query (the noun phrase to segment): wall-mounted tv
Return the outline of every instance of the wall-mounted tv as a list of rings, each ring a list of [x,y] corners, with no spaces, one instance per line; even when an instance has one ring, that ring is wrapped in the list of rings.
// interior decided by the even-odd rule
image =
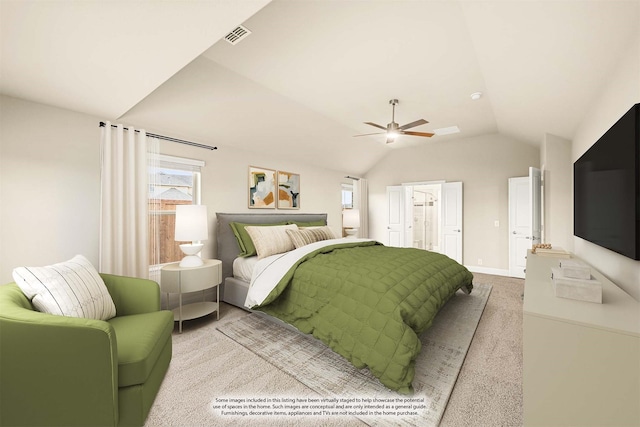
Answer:
[[[625,114],[587,151],[574,163],[574,235],[635,260],[640,260],[640,104],[636,104]]]

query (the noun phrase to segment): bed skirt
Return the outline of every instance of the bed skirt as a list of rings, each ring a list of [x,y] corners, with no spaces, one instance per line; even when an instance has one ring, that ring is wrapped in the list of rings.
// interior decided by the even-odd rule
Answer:
[[[246,310],[249,311],[244,305],[250,284],[247,282],[232,277],[225,278],[223,290],[222,295],[222,300],[225,302]]]

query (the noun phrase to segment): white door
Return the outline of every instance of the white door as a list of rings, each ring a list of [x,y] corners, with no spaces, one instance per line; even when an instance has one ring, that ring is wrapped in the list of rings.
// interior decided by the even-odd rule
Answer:
[[[440,252],[462,264],[462,238],[463,234],[462,221],[463,216],[462,207],[463,195],[462,186],[462,182],[448,182],[442,184],[441,195],[441,213],[442,229],[441,248]]]
[[[529,194],[532,211],[532,244],[541,243],[542,217],[542,199],[541,170],[536,168],[530,167],[529,170],[529,183],[530,185]]]
[[[541,202],[540,169],[530,168],[528,177],[509,178],[509,270],[512,277],[525,278],[527,250],[532,248],[532,244],[540,242],[541,230]]]
[[[413,203],[413,186],[404,186],[404,225],[403,223],[404,234],[403,247],[413,247],[413,231],[414,216]]]
[[[404,246],[404,219],[405,213],[404,186],[387,186],[387,243],[389,246],[402,247]]]

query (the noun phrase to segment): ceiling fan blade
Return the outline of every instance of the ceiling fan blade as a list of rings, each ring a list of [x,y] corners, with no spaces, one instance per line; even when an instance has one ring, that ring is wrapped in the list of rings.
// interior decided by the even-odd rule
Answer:
[[[364,122],[364,123],[381,129],[386,130],[387,130],[387,127],[383,126],[370,122]]]
[[[398,129],[401,130],[409,129],[410,128],[425,124],[429,123],[429,122],[423,119],[420,119],[415,121],[404,125],[399,127]]]
[[[405,135],[417,136],[426,137],[431,137],[435,134],[433,133],[418,132],[408,131],[402,131],[401,133]]]
[[[383,134],[387,132],[377,132],[375,133],[364,134],[354,135],[354,137],[366,136],[375,135]]]

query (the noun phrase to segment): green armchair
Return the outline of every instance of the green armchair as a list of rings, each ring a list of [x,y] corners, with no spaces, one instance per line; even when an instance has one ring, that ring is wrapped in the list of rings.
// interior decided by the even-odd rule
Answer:
[[[172,352],[173,313],[160,310],[160,292],[157,283],[149,280],[101,274],[116,307],[116,317],[106,321],[51,315],[35,311],[30,302],[15,283],[0,286],[0,426],[40,425],[45,426],[104,426],[143,425],[170,363]]]

